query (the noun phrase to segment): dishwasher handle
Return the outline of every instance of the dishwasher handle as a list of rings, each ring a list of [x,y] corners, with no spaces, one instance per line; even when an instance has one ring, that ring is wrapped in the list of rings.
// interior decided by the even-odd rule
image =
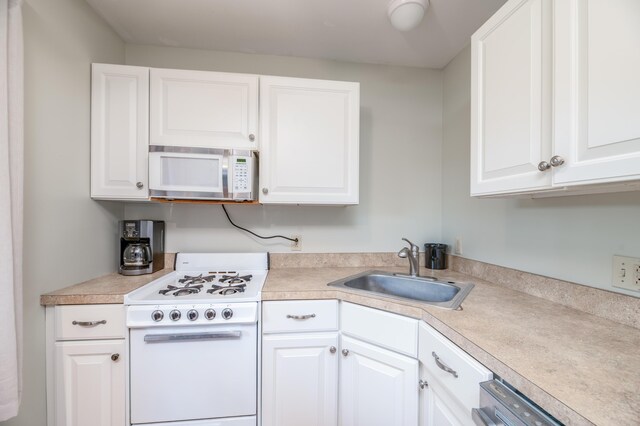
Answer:
[[[209,340],[230,339],[241,338],[241,331],[219,331],[217,332],[193,333],[165,334],[148,334],[144,336],[144,341],[148,343],[172,342],[175,341],[196,341]]]
[[[504,426],[504,422],[500,421],[497,423],[492,420],[482,409],[476,408],[472,408],[472,418],[475,425],[480,426]]]

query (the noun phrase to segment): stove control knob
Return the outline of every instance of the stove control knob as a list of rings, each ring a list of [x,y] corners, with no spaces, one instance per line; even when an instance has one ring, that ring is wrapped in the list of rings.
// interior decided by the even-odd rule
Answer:
[[[181,317],[181,312],[178,310],[172,310],[170,313],[170,317],[172,321],[178,321]]]
[[[213,309],[207,309],[206,311],[205,309],[204,315],[207,320],[213,320],[216,316],[216,311]]]
[[[153,321],[157,322],[161,321],[164,317],[164,313],[163,312],[159,310],[156,310],[152,312],[152,317]]]
[[[227,308],[223,310],[222,313],[223,318],[226,320],[230,319],[233,315],[233,311],[231,309]]]
[[[187,318],[191,321],[195,321],[198,317],[198,311],[194,309],[192,309],[187,312]]]

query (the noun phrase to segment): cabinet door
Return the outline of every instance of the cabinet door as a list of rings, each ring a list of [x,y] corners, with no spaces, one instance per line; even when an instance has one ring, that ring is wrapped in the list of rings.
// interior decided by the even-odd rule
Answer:
[[[59,342],[55,343],[56,422],[57,426],[122,426],[125,422],[125,345],[124,340],[97,340],[78,342]]]
[[[148,199],[148,147],[149,69],[142,67],[102,64],[92,64],[91,156],[91,196],[95,198],[116,199]]]
[[[331,426],[337,424],[338,367],[338,332],[330,333],[286,334],[276,334],[263,337],[262,378],[262,426]]]
[[[359,191],[359,83],[273,77],[261,77],[260,88],[261,136],[260,169],[261,203],[322,204],[358,204]]]
[[[554,169],[554,184],[572,185],[621,181],[640,178],[640,84],[638,79],[640,74],[640,2],[636,0],[566,0],[555,2],[554,16],[555,64],[554,73],[555,149],[553,154],[562,156],[566,163]]]
[[[510,0],[472,36],[471,121],[471,195],[476,195],[519,192],[543,189],[551,186],[551,171],[542,172],[538,170],[538,163],[549,158],[551,144],[550,77],[551,66],[550,35],[550,0]]]
[[[341,426],[418,426],[418,361],[409,357],[345,336],[341,337],[342,358],[340,372],[340,392],[339,415]]]
[[[256,150],[258,146],[257,134],[258,112],[258,77],[254,75],[166,69],[151,69],[150,120],[150,144],[156,145],[216,148],[230,148]]]

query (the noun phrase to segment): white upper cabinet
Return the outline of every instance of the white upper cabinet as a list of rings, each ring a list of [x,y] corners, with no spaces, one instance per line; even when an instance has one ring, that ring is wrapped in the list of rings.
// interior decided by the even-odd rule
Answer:
[[[99,199],[148,199],[148,147],[149,69],[144,67],[103,64],[92,64],[91,133],[91,197]]]
[[[472,38],[472,129],[471,194],[479,194],[518,190],[528,190],[547,187],[551,182],[551,176],[538,171],[538,163],[550,155],[549,137],[549,122],[543,109],[548,101],[550,83],[547,71],[550,53],[546,34],[550,21],[548,0],[511,1],[491,18]]]
[[[590,184],[605,184],[640,179],[640,85],[637,80],[640,73],[640,3],[636,0],[510,0],[473,35],[472,41],[471,146],[471,195],[490,195],[539,192],[572,188],[566,193],[602,191],[602,187],[586,186]],[[609,190],[618,190],[609,185]]]
[[[359,83],[276,77],[260,77],[261,144],[260,149],[260,203],[338,205],[357,204],[359,199]]]
[[[553,175],[554,183],[560,185],[571,185],[640,179],[640,0],[564,0],[555,2],[554,15],[557,19],[553,30],[556,42],[554,59],[555,91],[554,103],[555,141],[554,154],[564,158],[565,164],[555,169]]]
[[[228,148],[258,150],[258,76],[253,75],[198,71],[165,69],[151,69],[150,145],[155,145],[215,148]]]

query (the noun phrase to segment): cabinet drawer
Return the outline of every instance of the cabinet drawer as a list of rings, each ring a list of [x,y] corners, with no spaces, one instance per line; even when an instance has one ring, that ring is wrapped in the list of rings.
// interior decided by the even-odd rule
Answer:
[[[468,412],[479,406],[479,383],[492,378],[492,373],[481,364],[434,329],[425,323],[419,323],[419,360],[423,365],[426,372],[428,381],[436,381],[441,389],[449,394],[460,407],[459,408]]]
[[[263,333],[293,332],[306,331],[332,331],[338,329],[338,312],[336,300],[315,300],[311,301],[272,301],[263,303]]]
[[[342,332],[361,339],[416,358],[418,345],[417,338],[417,332],[418,320],[413,319],[375,309],[344,302],[341,302],[341,328]]]
[[[55,335],[56,340],[77,340],[100,339],[113,339],[124,338],[126,333],[125,320],[125,314],[124,305],[80,305],[56,306],[54,311],[55,321]]]

